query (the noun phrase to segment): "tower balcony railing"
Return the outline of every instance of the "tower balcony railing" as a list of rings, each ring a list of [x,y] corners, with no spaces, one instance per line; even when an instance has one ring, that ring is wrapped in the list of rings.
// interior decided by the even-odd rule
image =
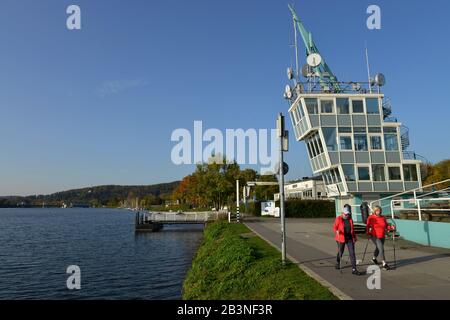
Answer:
[[[324,88],[324,84],[313,80],[314,81],[302,82],[297,82],[296,86],[292,89],[291,96],[290,100],[291,104],[295,102],[300,94],[367,94],[372,93],[374,94],[379,93],[378,88],[372,85],[372,86],[367,82],[337,82],[340,89],[338,90],[333,89],[333,86],[330,84]]]

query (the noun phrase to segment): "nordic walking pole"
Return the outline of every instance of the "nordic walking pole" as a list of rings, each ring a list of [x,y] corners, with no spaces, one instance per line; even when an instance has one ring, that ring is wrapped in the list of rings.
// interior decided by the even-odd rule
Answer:
[[[395,231],[396,231],[394,228],[393,233],[393,237],[392,235],[393,242],[394,258],[394,264],[396,270],[397,267],[396,255],[395,242]]]
[[[338,239],[337,244],[338,248],[339,264],[339,268],[341,275],[342,273],[341,262],[342,256],[340,251],[341,251],[340,247],[339,234],[340,236],[339,230],[337,231]]]
[[[368,246],[368,245],[370,241],[370,237],[369,237],[367,242],[366,243],[366,244],[363,256],[361,263],[365,262],[364,261]]]

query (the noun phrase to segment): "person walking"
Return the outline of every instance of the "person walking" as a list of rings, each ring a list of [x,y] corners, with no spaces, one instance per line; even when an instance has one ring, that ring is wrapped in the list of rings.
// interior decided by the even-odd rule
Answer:
[[[354,226],[353,221],[351,217],[351,213],[348,206],[344,206],[343,213],[335,219],[333,230],[335,234],[335,239],[338,245],[337,262],[336,269],[341,270],[341,261],[346,245],[348,250],[352,266],[352,274],[357,275],[362,275],[362,273],[357,270],[356,265],[355,244],[357,240],[354,230]]]
[[[377,206],[374,209],[373,214],[368,217],[366,228],[366,231],[375,246],[375,251],[374,251],[372,260],[374,264],[378,265],[379,263],[377,259],[381,256],[382,262],[382,267],[386,270],[390,270],[390,266],[386,262],[384,246],[385,241],[386,231],[392,231],[396,228],[388,224],[386,217],[382,215],[382,211],[381,207]]]

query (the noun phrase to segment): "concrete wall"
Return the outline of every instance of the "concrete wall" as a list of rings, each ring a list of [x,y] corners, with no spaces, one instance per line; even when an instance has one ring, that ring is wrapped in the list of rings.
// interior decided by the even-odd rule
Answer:
[[[395,219],[395,223],[400,234],[404,239],[428,246],[432,246],[446,248],[450,248],[450,223],[439,222],[421,221],[403,220]]]

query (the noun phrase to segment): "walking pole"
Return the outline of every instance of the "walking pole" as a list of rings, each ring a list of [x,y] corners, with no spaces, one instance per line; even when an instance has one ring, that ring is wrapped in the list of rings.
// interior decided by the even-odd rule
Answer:
[[[370,237],[369,237],[367,242],[366,243],[366,244],[363,256],[361,263],[361,265],[364,261],[365,257],[369,242],[370,242]]]
[[[396,231],[394,228],[393,233],[393,237],[392,235],[393,242],[394,258],[394,264],[396,270],[397,265],[396,256],[395,241],[395,231]]]
[[[338,236],[338,239],[337,244],[338,248],[339,264],[339,270],[342,275],[342,271],[341,264],[342,256],[340,252],[341,251],[340,248],[339,233],[339,229],[337,232]]]

